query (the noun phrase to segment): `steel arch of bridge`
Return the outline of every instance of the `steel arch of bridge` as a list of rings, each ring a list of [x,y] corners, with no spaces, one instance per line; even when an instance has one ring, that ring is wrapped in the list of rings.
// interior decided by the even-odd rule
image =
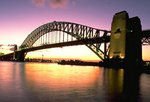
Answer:
[[[109,34],[110,36],[110,32],[105,30],[102,30],[94,28],[79,24],[67,22],[59,22],[53,21],[55,22],[48,23],[43,25],[39,27],[29,34],[22,44],[21,47],[22,48],[31,48],[36,41],[41,37],[46,34],[50,32],[59,31],[64,32],[72,36],[78,40],[84,39],[88,39],[100,37],[104,37],[108,35]],[[84,44],[93,51],[100,59],[104,60],[104,57],[109,57],[104,55],[107,55],[106,52],[106,44],[105,47],[105,51],[100,48],[101,47],[101,43],[99,43],[94,44]]]

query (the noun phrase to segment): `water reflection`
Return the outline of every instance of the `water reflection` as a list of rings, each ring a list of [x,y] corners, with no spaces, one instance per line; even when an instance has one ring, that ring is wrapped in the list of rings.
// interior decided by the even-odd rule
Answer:
[[[94,69],[89,67],[85,68],[80,67],[76,68],[70,68],[70,66],[64,66],[62,69],[59,65],[55,65],[54,63],[53,67],[51,64],[49,68],[48,65],[38,66],[32,66],[28,65],[29,68],[25,70],[26,78],[27,82],[31,84],[35,85],[39,87],[43,87],[43,84],[45,84],[44,88],[45,87],[49,87],[55,90],[65,90],[71,88],[75,88],[77,89],[81,87],[87,88],[91,86],[97,79],[99,74],[100,73],[98,68]]]
[[[0,102],[128,102],[149,102],[150,98],[149,97],[150,93],[149,89],[150,89],[149,83],[150,76],[144,74],[140,75],[132,71],[128,70],[124,71],[123,69],[105,69],[97,67],[71,66],[63,66],[54,64],[20,63],[0,62]],[[133,68],[128,68],[131,69]]]
[[[39,67],[32,65],[28,64],[27,63],[25,72],[26,76],[26,82],[27,86],[32,92],[33,93],[38,95],[38,99],[42,101],[44,100],[45,101],[52,100],[56,102],[57,101],[62,101],[66,102],[68,100],[76,102],[84,100],[83,101],[90,99],[90,98],[96,90],[94,88],[99,78],[101,72],[100,71],[98,67],[97,68],[85,67],[84,68],[79,66],[74,67],[68,66],[63,66],[63,68],[58,65],[47,65],[37,66]],[[40,94],[43,93],[42,95]]]
[[[22,69],[20,68],[24,68],[22,66],[24,65],[20,63],[2,62],[0,62],[0,102],[14,102],[12,101],[21,102],[27,102],[27,98],[28,99],[24,89],[24,83],[22,79],[23,77]]]
[[[139,95],[140,91],[139,83],[140,79],[140,74],[138,69],[140,68],[137,67],[129,66],[128,68],[127,66],[124,72],[124,81],[123,88],[124,86],[123,93],[123,98],[124,102],[128,101],[135,102],[141,102],[140,93]]]
[[[150,90],[149,92],[150,88],[150,75],[148,74],[142,74],[140,78],[140,82],[139,80],[140,84],[139,83],[140,91],[140,96],[142,101],[145,102],[149,102],[150,100]]]
[[[107,94],[106,94],[108,98],[107,99],[108,102],[116,102],[120,100],[120,96],[123,91],[123,79],[124,73],[123,69],[104,69],[104,83],[105,89]]]

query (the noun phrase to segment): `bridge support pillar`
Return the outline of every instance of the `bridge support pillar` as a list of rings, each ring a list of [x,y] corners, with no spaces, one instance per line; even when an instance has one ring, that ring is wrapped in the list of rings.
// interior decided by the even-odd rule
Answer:
[[[116,58],[120,59],[124,59],[125,57],[126,41],[126,37],[128,22],[129,16],[128,18],[128,13],[126,12],[119,12],[121,13],[116,13],[113,18],[111,30],[111,34],[110,47],[109,58],[112,59],[118,59]]]
[[[126,39],[126,48],[125,52],[126,52],[125,60],[126,66],[131,66],[131,65],[133,66],[134,64],[135,68],[143,66],[142,65],[142,50],[141,35],[142,30],[141,26],[141,22],[139,18],[137,17],[132,17],[134,18],[130,18],[129,21],[129,32],[127,32]]]
[[[130,18],[128,24],[128,28],[129,30],[126,35],[126,51],[125,49],[126,54],[125,58],[124,75],[123,92],[123,95],[124,99],[122,100],[129,101],[133,101],[137,100],[137,97],[139,93],[138,94],[139,90],[139,83],[140,75],[142,68],[142,52],[141,35],[141,23],[139,18],[137,17],[132,17],[134,18]]]
[[[20,52],[16,52],[15,55],[15,60],[20,62],[24,62],[25,56],[25,52],[23,51],[18,51]]]
[[[141,22],[139,18],[137,17],[129,18],[128,13],[125,11],[117,13],[116,13],[113,19],[111,33],[110,47],[109,58],[109,62],[113,65],[119,64],[127,66],[128,69],[129,67],[134,66],[136,67],[142,65],[142,53],[141,36],[141,31],[142,33],[141,26]]]

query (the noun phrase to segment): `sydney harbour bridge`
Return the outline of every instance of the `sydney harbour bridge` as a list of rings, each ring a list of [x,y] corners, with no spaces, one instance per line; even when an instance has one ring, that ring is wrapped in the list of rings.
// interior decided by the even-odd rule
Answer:
[[[143,46],[149,46],[150,44],[150,30],[142,30],[141,28],[140,19],[137,17],[129,18],[127,12],[124,11],[120,13],[116,13],[113,20],[112,25],[112,27],[111,31],[99,29],[80,24],[68,22],[64,22],[56,21],[52,22],[42,25],[31,32],[23,42],[19,48],[18,50],[16,45],[14,51],[15,52],[0,56],[0,60],[11,61],[24,61],[27,53],[33,51],[45,49],[50,48],[79,45],[85,45],[97,55],[100,59],[100,60],[105,61],[106,59],[117,58],[123,59],[127,58],[126,56],[130,55],[130,52],[132,52],[128,46],[131,45],[131,49],[134,48],[134,44],[135,46],[135,52],[137,52],[135,59],[140,59],[139,56],[143,56],[140,54],[142,54],[140,50],[142,45]],[[119,42],[117,40],[121,42],[123,38],[124,43],[121,43],[121,45],[114,44]],[[117,49],[116,52],[112,52],[115,51],[112,49]],[[119,38],[120,34],[122,37]],[[113,38],[113,34],[114,36],[116,38]],[[115,16],[117,15],[120,15],[116,17]],[[114,19],[118,18],[115,21]],[[133,44],[128,44],[131,43]]]

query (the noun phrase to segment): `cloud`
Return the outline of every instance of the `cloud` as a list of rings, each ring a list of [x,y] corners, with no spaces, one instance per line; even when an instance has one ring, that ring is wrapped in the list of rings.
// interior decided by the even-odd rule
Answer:
[[[50,7],[53,8],[64,8],[68,6],[69,2],[69,0],[50,0]]]
[[[57,9],[61,8],[59,9],[63,8],[66,8],[68,5],[73,4],[74,4],[76,0],[32,0],[33,4],[34,4],[39,7],[40,5],[40,7],[43,6],[47,6],[47,4],[48,4],[50,8]]]
[[[33,4],[35,4],[37,6],[44,6],[45,4],[45,0],[32,0]]]

